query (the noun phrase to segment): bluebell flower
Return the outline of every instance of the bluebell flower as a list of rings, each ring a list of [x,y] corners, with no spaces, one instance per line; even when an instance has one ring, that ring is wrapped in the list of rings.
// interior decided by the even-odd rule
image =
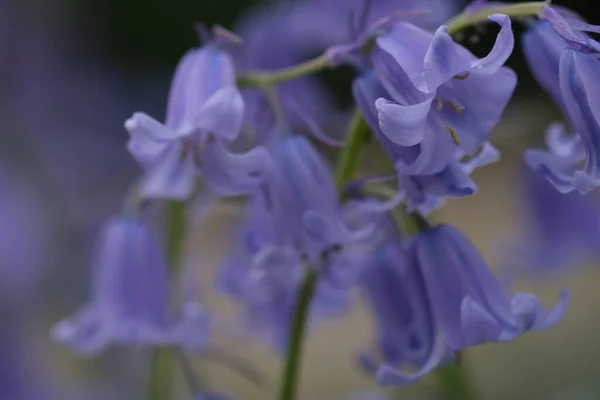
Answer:
[[[566,193],[576,190],[583,194],[600,185],[600,158],[598,154],[600,147],[600,125],[596,110],[600,100],[594,85],[600,77],[600,61],[594,56],[566,49],[560,58],[559,71],[560,93],[568,119],[576,135],[566,136],[565,129],[559,124],[553,124],[549,129],[546,135],[548,151],[530,150],[524,154],[530,167],[544,175],[561,193]]]
[[[539,14],[539,18],[544,21],[548,21],[557,34],[565,41],[568,47],[576,51],[588,54],[597,55],[600,53],[600,43],[599,43],[584,33],[591,32],[600,33],[600,27],[594,25],[588,24],[568,9],[555,6],[545,5]]]
[[[407,23],[396,23],[388,33],[377,37],[371,55],[372,66],[389,97],[377,99],[378,121],[382,132],[393,144],[413,149],[414,155],[412,159],[397,166],[403,173],[413,175],[431,175],[439,172],[454,160],[456,147],[470,155],[475,154],[486,141],[491,130],[497,123],[514,90],[516,77],[513,71],[502,66],[513,50],[514,40],[509,16],[496,14],[489,18],[501,26],[494,48],[485,58],[479,59],[462,46],[452,41],[444,25],[433,35]]]
[[[383,148],[395,166],[399,177],[399,186],[405,198],[408,212],[417,211],[425,215],[442,205],[445,197],[461,197],[470,195],[476,192],[477,186],[470,175],[475,168],[495,162],[499,157],[499,153],[489,142],[485,142],[478,153],[473,157],[469,157],[459,148],[454,149],[453,157],[442,170],[432,174],[407,174],[405,167],[410,164],[418,157],[420,150],[419,146],[406,147],[395,145],[382,131],[379,124],[378,115],[374,105],[378,98],[386,98],[390,96],[372,70],[365,73],[355,80],[353,86],[354,98],[371,130],[380,142]]]
[[[596,196],[584,195],[574,192],[566,194],[559,193],[549,182],[536,172],[524,167],[519,172],[519,199],[525,222],[526,230],[514,240],[518,242],[510,252],[509,268],[514,272],[516,267],[522,273],[541,275],[571,271],[573,267],[600,258],[600,205]]]
[[[84,355],[95,355],[110,345],[150,347],[157,346],[178,345],[191,350],[203,347],[208,339],[208,316],[200,306],[190,301],[181,305],[179,321],[172,317],[169,293],[169,281],[166,263],[156,238],[142,221],[135,217],[119,216],[108,220],[99,237],[93,263],[92,301],[73,318],[62,321],[53,328],[52,333],[54,340],[63,343]]]
[[[366,230],[354,231],[346,226],[345,219],[339,205],[339,198],[329,169],[314,147],[304,136],[289,135],[277,139],[272,145],[274,167],[265,184],[251,196],[238,243],[222,266],[218,279],[218,285],[222,291],[239,300],[244,308],[244,328],[255,331],[266,332],[277,348],[285,348],[290,317],[295,303],[298,286],[308,268],[317,268],[322,272],[313,306],[316,313],[329,316],[337,313],[348,304],[348,288],[351,278],[346,276],[349,261],[342,249],[367,234]]]
[[[227,147],[239,136],[244,112],[244,103],[235,85],[235,69],[230,55],[212,42],[202,48],[190,50],[182,59],[176,71],[170,91],[166,119],[164,125],[144,113],[136,113],[124,124],[131,136],[128,146],[129,151],[146,170],[142,185],[142,193],[144,197],[186,199],[193,190],[200,170],[208,187],[218,195],[234,195],[249,192],[261,182],[268,164],[268,155],[265,149],[258,147],[244,153],[232,153]]]
[[[365,274],[371,274],[367,292],[374,307],[380,328],[379,352],[382,364],[376,369],[376,358],[366,358],[368,367],[376,371],[377,380],[384,385],[405,385],[413,382],[432,370],[450,357],[452,352],[483,343],[510,341],[526,331],[545,329],[559,321],[565,311],[568,298],[567,293],[563,292],[557,305],[551,310],[545,310],[541,302],[532,294],[520,293],[510,297],[502,284],[496,279],[471,243],[458,230],[446,225],[428,228],[404,243],[396,237],[373,253],[373,261],[365,269]],[[408,372],[407,365],[419,368],[417,372]]]

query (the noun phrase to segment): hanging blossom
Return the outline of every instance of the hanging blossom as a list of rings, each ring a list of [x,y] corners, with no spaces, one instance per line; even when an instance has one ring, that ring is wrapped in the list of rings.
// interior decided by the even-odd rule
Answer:
[[[600,100],[595,85],[600,77],[600,44],[584,33],[584,31],[599,32],[600,28],[585,23],[571,16],[562,14],[552,7],[545,7],[540,15],[543,22],[533,24],[524,39],[524,47],[527,60],[538,82],[550,93],[566,115],[569,123],[575,134],[569,136],[563,126],[554,124],[547,130],[546,137],[547,151],[537,150],[530,150],[525,153],[525,157],[530,167],[542,174],[563,194],[576,190],[583,194],[600,185],[600,158],[598,154],[600,147],[600,122],[596,111]]]
[[[286,348],[289,323],[296,300],[297,289],[307,268],[318,268],[321,272],[313,309],[322,315],[336,314],[347,305],[349,296],[347,286],[351,280],[347,275],[351,274],[350,261],[344,249],[368,234],[366,229],[361,232],[350,230],[345,223],[345,217],[340,209],[339,198],[329,169],[312,144],[304,136],[284,134],[272,143],[271,148],[274,168],[265,185],[252,194],[238,244],[221,268],[218,284],[222,291],[240,301],[244,307],[245,326],[252,330],[267,332],[278,349]]]
[[[117,216],[108,221],[100,234],[93,262],[93,283],[92,300],[74,318],[65,320],[55,326],[52,333],[54,339],[85,355],[95,355],[110,345],[136,346],[147,347],[178,345],[191,350],[202,348],[207,343],[209,326],[208,315],[196,302],[194,298],[184,299],[178,320],[172,314],[171,307],[167,266],[157,240],[141,219],[131,216]]]
[[[489,342],[504,342],[512,340],[527,331],[545,329],[559,321],[566,309],[568,298],[567,292],[563,292],[557,305],[550,311],[546,311],[539,299],[532,294],[524,293],[509,296],[502,284],[496,279],[472,244],[456,229],[447,225],[441,225],[427,228],[412,238],[403,238],[389,229],[390,223],[387,229],[384,243],[374,248],[367,262],[361,282],[362,291],[373,311],[378,324],[378,338],[375,352],[366,352],[361,355],[361,366],[373,373],[382,385],[404,385],[412,383],[453,356],[453,352],[472,346]]]
[[[495,44],[489,55],[480,60],[465,48],[453,41],[444,25],[433,35],[406,22],[397,22],[386,32],[372,39],[372,49],[365,65],[375,71],[376,79],[387,93],[373,104],[361,106],[363,113],[372,113],[369,108],[376,108],[378,115],[378,126],[394,147],[413,148],[414,155],[410,158],[396,162],[396,168],[402,173],[410,175],[431,175],[439,172],[455,160],[455,155],[457,148],[469,155],[475,154],[486,141],[491,130],[497,123],[514,90],[516,77],[513,71],[502,66],[513,50],[514,40],[509,16],[497,14],[488,17],[502,27]],[[335,62],[348,57],[349,48],[340,47],[329,52]]]
[[[543,276],[555,273],[572,272],[575,267],[600,258],[600,206],[596,197],[573,192],[566,194],[559,193],[543,176],[528,168],[521,168],[519,172],[518,198],[527,230],[513,239],[513,244],[507,254],[511,255],[506,269],[513,275],[528,274]]]
[[[402,166],[417,158],[420,150],[419,146],[407,147],[395,145],[382,131],[378,122],[378,115],[374,105],[377,100],[388,95],[373,70],[363,74],[353,82],[353,91],[355,100],[371,130],[377,138],[385,151],[396,167],[398,174],[401,199],[406,201],[406,205],[409,212],[417,211],[425,215],[438,208],[443,204],[445,197],[461,197],[470,195],[476,192],[478,186],[470,176],[474,169],[494,162],[499,159],[499,153],[489,142],[485,142],[478,153],[474,157],[469,157],[459,148],[454,149],[453,158],[442,170],[432,174],[420,174],[414,175],[404,173]]]
[[[145,173],[141,186],[142,196],[150,198],[186,199],[192,192],[200,172],[204,181],[213,192],[219,195],[237,195],[250,191],[262,181],[268,168],[268,154],[264,148],[257,147],[245,153],[233,153],[228,148],[239,135],[244,113],[244,105],[241,95],[235,85],[236,77],[234,65],[231,57],[218,42],[214,41],[198,49],[191,50],[184,56],[176,70],[169,96],[166,119],[164,124],[143,113],[136,113],[124,123],[131,136],[128,146],[129,151],[144,168]]]

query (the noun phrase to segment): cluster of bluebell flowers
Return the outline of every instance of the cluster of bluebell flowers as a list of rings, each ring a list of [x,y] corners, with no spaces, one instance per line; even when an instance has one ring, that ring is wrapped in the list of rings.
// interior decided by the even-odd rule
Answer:
[[[197,195],[243,199],[243,219],[215,279],[217,288],[239,304],[242,332],[262,337],[286,358],[279,400],[294,400],[304,332],[320,319],[341,316],[353,303],[353,290],[358,289],[372,312],[377,334],[372,344],[360,352],[357,363],[381,385],[407,385],[455,360],[468,347],[491,342],[508,342],[526,332],[546,329],[559,321],[567,310],[568,292],[562,292],[556,305],[548,310],[533,293],[512,293],[492,272],[480,253],[464,234],[448,224],[431,225],[425,218],[448,198],[470,196],[478,189],[471,172],[499,159],[500,153],[490,141],[490,133],[500,120],[517,84],[516,73],[504,65],[514,48],[511,16],[530,17],[523,44],[534,75],[566,114],[573,136],[554,124],[548,132],[549,151],[528,150],[526,162],[561,193],[591,191],[600,181],[598,152],[600,145],[595,79],[600,78],[600,45],[583,32],[600,30],[567,11],[538,2],[513,5],[477,1],[447,23],[431,30],[432,20],[421,21],[414,6],[370,18],[378,2],[365,1],[335,6],[334,20],[346,5],[350,23],[348,34],[328,37],[325,45],[290,22],[287,32],[279,11],[274,10],[272,24],[244,25],[241,37],[218,26],[209,33],[202,29],[203,45],[184,55],[173,77],[164,123],[139,111],[124,123],[130,137],[127,148],[144,171],[127,197],[123,213],[110,219],[101,231],[93,261],[92,300],[74,317],[56,324],[52,336],[83,354],[94,355],[112,345],[154,349],[167,348],[190,354],[211,347],[213,319],[194,293],[177,296],[177,250],[185,235],[186,209]],[[308,75],[344,65],[355,67],[356,74],[352,87],[355,111],[344,136],[339,125],[323,118],[323,109],[334,115],[334,107],[318,94],[324,89]],[[469,24],[494,23],[500,28],[493,48],[481,59],[451,36]],[[377,142],[390,167],[373,176],[358,176],[360,150],[370,140]],[[167,203],[171,212],[162,236],[144,210],[152,203]],[[323,47],[323,55],[303,63],[295,51],[311,41]],[[323,146],[342,147],[335,171],[321,150]],[[282,30],[273,42],[264,39],[273,25]],[[207,392],[194,394],[196,399],[223,399]],[[309,1],[297,14],[317,6]]]

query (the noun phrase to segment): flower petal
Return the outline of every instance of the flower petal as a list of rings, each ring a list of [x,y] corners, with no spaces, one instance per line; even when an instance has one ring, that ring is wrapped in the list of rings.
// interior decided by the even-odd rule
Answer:
[[[141,194],[143,198],[171,199],[176,200],[186,200],[192,192],[194,188],[197,175],[197,169],[194,163],[193,157],[189,155],[183,155],[183,144],[179,142],[171,145],[162,159],[149,169],[141,182]]]
[[[213,133],[221,138],[230,141],[234,140],[239,134],[242,124],[244,112],[244,105],[242,97],[237,88],[230,86],[218,90],[210,97],[205,102],[193,118],[191,129],[201,129],[207,132]]]
[[[514,48],[514,38],[511,26],[511,19],[507,15],[501,14],[494,14],[488,17],[491,21],[495,22],[502,27],[497,36],[494,46],[487,56],[471,63],[471,69],[479,69],[487,73],[495,73],[502,67],[511,54]]]
[[[563,290],[560,294],[558,302],[551,310],[547,311],[540,300],[532,294],[526,293],[519,293],[512,298],[512,309],[519,322],[519,327],[521,332],[532,330],[544,330],[554,325],[562,319],[567,309],[569,298],[569,290]]]
[[[125,127],[130,135],[130,139],[127,145],[128,150],[136,160],[146,168],[150,167],[154,163],[164,154],[171,143],[186,135],[167,128],[155,119],[144,113],[137,112],[125,122]]]
[[[227,196],[247,193],[255,188],[264,181],[271,167],[271,159],[269,154],[265,148],[261,147],[256,147],[245,153],[233,153],[228,150],[224,143],[217,139],[214,142],[207,144],[206,148],[198,156],[202,169],[203,177],[209,187],[217,194]]]
[[[407,147],[416,145],[422,142],[426,133],[427,123],[427,118],[433,99],[431,95],[428,99],[421,103],[409,105],[400,105],[382,98],[377,99],[375,105],[379,114],[379,125],[382,131],[393,143]]]
[[[62,343],[85,355],[93,356],[101,352],[108,345],[108,337],[104,334],[102,326],[97,314],[93,307],[87,306],[78,313],[74,318],[61,321],[52,329],[51,335],[54,341]]]

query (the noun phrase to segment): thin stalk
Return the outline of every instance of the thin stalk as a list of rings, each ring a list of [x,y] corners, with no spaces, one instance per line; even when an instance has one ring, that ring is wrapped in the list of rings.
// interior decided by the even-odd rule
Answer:
[[[172,395],[174,358],[173,349],[166,347],[161,347],[153,350],[148,396],[149,400],[171,400]],[[169,211],[169,219],[167,253],[172,275],[176,275],[185,231],[185,203],[173,201],[168,203]]]
[[[510,5],[503,5],[494,7],[486,8],[482,10],[473,12],[465,12],[456,16],[446,23],[448,29],[448,33],[452,34],[466,28],[471,25],[481,22],[486,21],[489,16],[495,14],[504,14],[513,17],[534,16],[540,13],[544,6],[545,6],[551,3],[548,1],[544,2],[533,2],[521,3]]]
[[[237,80],[239,86],[261,87],[273,85],[297,78],[307,75],[312,74],[331,67],[330,61],[327,56],[324,54],[320,56],[297,65],[270,72],[262,71],[239,76]]]
[[[441,397],[448,400],[476,400],[478,397],[468,377],[467,372],[464,367],[464,363],[460,363],[452,364],[436,371],[435,375],[437,379],[437,389]]]
[[[339,192],[342,192],[346,183],[355,176],[357,171],[361,153],[370,136],[370,131],[367,124],[359,110],[355,110],[349,125],[346,145],[342,149],[336,171],[336,185]]]
[[[306,325],[311,301],[315,291],[318,275],[316,270],[309,268],[299,289],[299,293],[292,321],[289,339],[285,366],[278,397],[279,400],[295,400],[299,383],[299,378]]]

